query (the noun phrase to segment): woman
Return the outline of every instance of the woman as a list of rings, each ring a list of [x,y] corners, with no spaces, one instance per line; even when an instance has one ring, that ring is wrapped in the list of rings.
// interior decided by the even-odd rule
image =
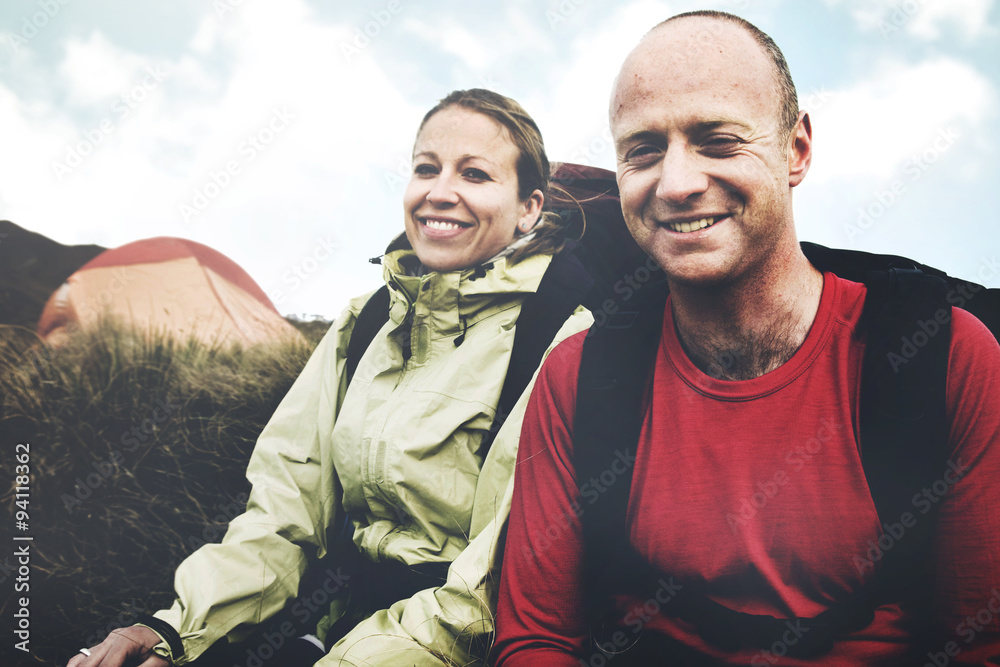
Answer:
[[[415,141],[412,178],[404,196],[404,234],[381,261],[390,295],[389,320],[370,343],[350,381],[345,370],[348,342],[367,296],[355,299],[330,330],[260,436],[247,471],[253,488],[245,514],[234,519],[222,543],[204,546],[181,564],[174,579],[178,597],[172,608],[122,630],[70,660],[68,667],[188,664],[223,636],[238,640],[299,596],[298,606],[330,605],[309,643],[281,628],[265,635],[268,642],[241,647],[238,659],[246,664],[284,650],[312,652],[317,664],[470,664],[483,654],[488,643],[495,591],[489,575],[510,497],[510,483],[524,401],[519,401],[486,455],[484,438],[491,429],[509,363],[516,321],[525,298],[535,291],[564,238],[560,217],[543,210],[550,169],[537,126],[515,101],[481,89],[451,93],[425,115]],[[580,310],[563,325],[554,342],[589,326],[590,315]],[[324,557],[325,577],[299,589],[308,563]],[[347,540],[336,539],[347,514]],[[348,565],[352,554],[360,553],[360,566]]]

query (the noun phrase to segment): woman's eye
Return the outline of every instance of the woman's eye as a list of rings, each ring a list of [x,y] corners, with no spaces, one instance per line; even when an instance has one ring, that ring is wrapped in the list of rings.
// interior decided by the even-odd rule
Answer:
[[[490,180],[489,175],[481,169],[473,168],[467,168],[463,173],[463,175],[471,180],[475,180],[480,181]]]
[[[433,175],[437,173],[437,168],[430,164],[426,163],[422,163],[414,166],[414,174],[421,176],[428,176]]]

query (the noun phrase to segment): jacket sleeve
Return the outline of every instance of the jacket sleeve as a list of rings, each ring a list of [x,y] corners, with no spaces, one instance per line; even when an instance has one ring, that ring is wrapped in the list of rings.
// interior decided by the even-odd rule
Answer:
[[[181,666],[193,660],[224,635],[237,640],[249,633],[253,627],[279,611],[295,596],[308,560],[326,553],[326,528],[336,522],[341,494],[328,443],[345,390],[344,369],[347,343],[358,312],[368,296],[355,299],[330,329],[260,435],[249,462],[247,476],[252,486],[245,513],[233,519],[221,543],[203,546],[182,562],[175,575],[176,599],[171,608],[154,614],[178,630],[186,653],[180,658],[173,658],[165,641],[156,647],[155,652]]]
[[[489,648],[497,596],[497,577],[502,556],[502,538],[512,496],[514,466],[525,408],[534,382],[534,377],[499,432],[482,467],[477,486],[469,544],[450,566],[446,583],[439,588],[427,589],[374,614],[360,623],[333,647],[331,651],[317,666],[402,664],[411,665],[463,665],[482,664]],[[562,326],[545,356],[562,340],[589,327],[593,320],[589,312],[581,308]]]

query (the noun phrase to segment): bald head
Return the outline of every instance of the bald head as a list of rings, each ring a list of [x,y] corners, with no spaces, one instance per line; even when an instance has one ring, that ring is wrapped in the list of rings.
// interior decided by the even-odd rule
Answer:
[[[765,33],[743,18],[720,11],[701,10],[679,14],[665,20],[651,29],[625,61],[615,85],[611,109],[612,123],[616,112],[616,99],[626,78],[622,77],[643,65],[670,71],[682,76],[703,62],[706,56],[716,58],[728,49],[732,64],[741,67],[753,66],[761,74],[760,67],[764,66],[772,91],[778,126],[786,135],[796,127],[799,111],[797,93],[786,60],[776,43]],[[748,81],[753,78],[748,71]]]

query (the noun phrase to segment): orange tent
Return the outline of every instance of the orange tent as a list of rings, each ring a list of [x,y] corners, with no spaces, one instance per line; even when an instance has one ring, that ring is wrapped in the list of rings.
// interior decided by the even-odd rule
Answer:
[[[157,237],[138,241],[105,251],[78,269],[50,297],[39,320],[38,332],[48,343],[57,344],[65,341],[73,326],[87,329],[110,317],[145,330],[162,332],[183,340],[192,336],[208,344],[242,343],[253,344],[281,339],[304,341],[300,333],[281,316],[263,291],[248,274],[233,261],[217,251],[193,241],[170,237]]]

